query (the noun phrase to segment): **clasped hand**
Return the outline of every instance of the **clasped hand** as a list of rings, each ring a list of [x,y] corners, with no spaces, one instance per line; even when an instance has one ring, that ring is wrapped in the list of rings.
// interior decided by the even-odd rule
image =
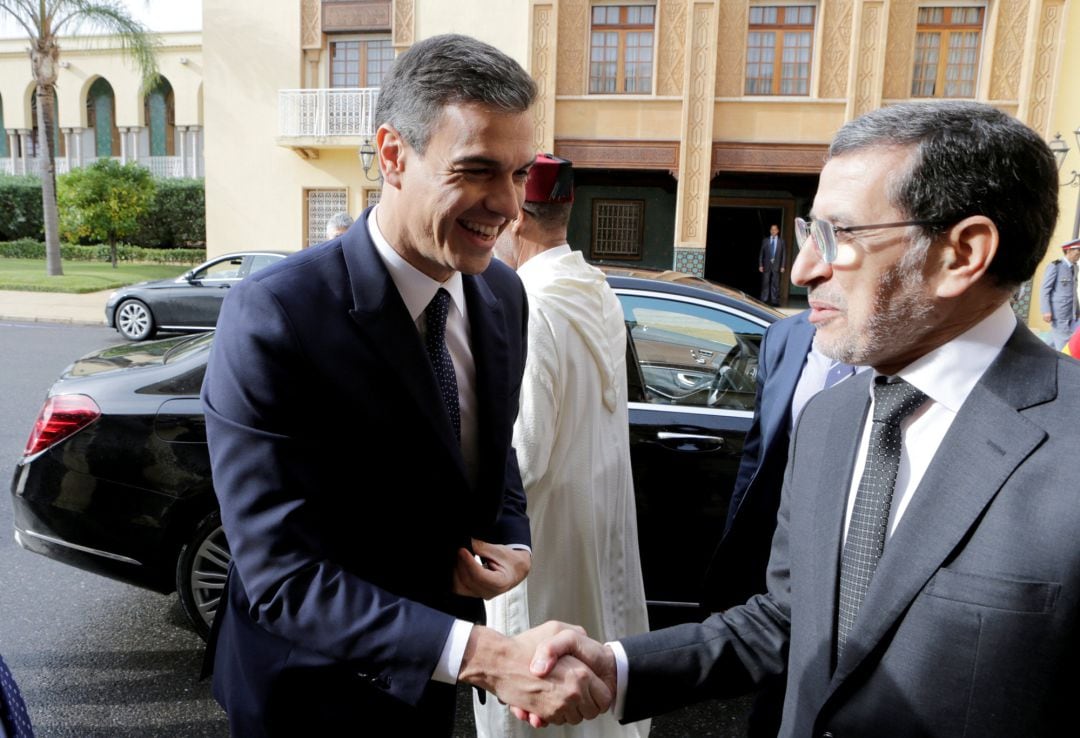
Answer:
[[[586,637],[582,627],[551,621],[511,639],[483,626],[474,626],[464,655],[459,679],[492,692],[502,702],[510,706],[515,715],[536,727],[552,724],[576,724],[586,719],[591,719],[608,710],[614,698],[615,668],[613,654],[609,664],[603,652],[610,650]]]

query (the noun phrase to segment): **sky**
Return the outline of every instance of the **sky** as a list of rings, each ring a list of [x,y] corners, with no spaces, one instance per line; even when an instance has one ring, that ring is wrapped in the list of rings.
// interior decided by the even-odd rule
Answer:
[[[118,0],[119,3],[127,8],[131,15],[149,26],[151,30],[161,32],[202,30],[202,0]],[[0,17],[0,38],[24,37],[25,33],[18,25],[11,23],[9,19]]]

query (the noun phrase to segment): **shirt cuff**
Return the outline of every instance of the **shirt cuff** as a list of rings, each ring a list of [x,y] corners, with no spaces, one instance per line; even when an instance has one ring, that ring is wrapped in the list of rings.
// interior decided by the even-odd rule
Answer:
[[[521,550],[529,552],[531,555],[532,551],[531,546],[525,544],[517,543],[507,544],[507,547],[514,550]]]
[[[612,711],[615,719],[621,721],[625,711],[625,703],[626,686],[628,678],[628,659],[625,650],[619,641],[611,641],[604,644],[611,648],[615,658],[616,666],[616,692]]]
[[[431,679],[435,681],[450,684],[456,684],[466,646],[474,624],[463,620],[455,620],[447,639]]]

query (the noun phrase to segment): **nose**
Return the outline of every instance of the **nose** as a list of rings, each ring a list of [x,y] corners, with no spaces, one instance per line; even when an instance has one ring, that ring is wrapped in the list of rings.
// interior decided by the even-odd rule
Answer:
[[[832,274],[831,265],[825,263],[818,252],[817,248],[812,244],[806,243],[798,252],[791,270],[791,280],[796,286],[804,287],[821,280],[826,279]]]
[[[491,188],[485,200],[485,205],[488,210],[501,216],[510,222],[519,216],[522,203],[524,202],[524,181],[517,181],[512,172],[506,175],[494,178]]]

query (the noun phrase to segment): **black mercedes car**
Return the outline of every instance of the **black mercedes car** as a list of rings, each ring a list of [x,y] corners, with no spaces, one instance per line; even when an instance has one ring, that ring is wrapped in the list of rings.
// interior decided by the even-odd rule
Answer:
[[[289,252],[267,250],[230,253],[208,261],[175,278],[144,282],[128,286],[114,292],[108,298],[105,309],[105,322],[128,340],[139,341],[153,338],[158,331],[177,332],[203,331],[214,328],[227,290],[245,277],[287,256]]]
[[[212,486],[204,423],[199,395],[213,332],[113,347],[83,357],[70,366],[51,388],[15,472],[12,487],[16,539],[22,547],[80,567],[165,593],[175,590],[197,630],[204,634],[217,606],[229,559]],[[656,624],[700,617],[699,590],[704,571],[721,533],[745,435],[752,419],[758,351],[763,333],[781,314],[741,293],[675,272],[608,270],[608,280],[622,303],[627,330],[630,436],[643,570],[650,614]]]

